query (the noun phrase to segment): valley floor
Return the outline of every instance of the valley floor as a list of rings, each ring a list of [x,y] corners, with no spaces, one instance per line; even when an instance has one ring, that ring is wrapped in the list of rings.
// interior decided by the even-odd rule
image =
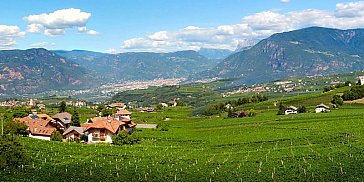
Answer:
[[[129,146],[99,145],[89,145],[43,141],[26,138],[20,138],[21,143],[25,145],[33,160],[27,166],[19,166],[16,170],[0,171],[0,180],[5,181],[211,181],[324,181],[364,181],[364,120],[363,116],[364,106],[360,105],[346,105],[338,110],[334,110],[330,113],[312,113],[284,116],[277,116],[275,111],[263,112],[252,118],[226,119],[222,117],[191,117],[191,108],[186,107],[170,109],[162,113],[147,113],[151,115],[166,116],[170,118],[167,122],[170,126],[168,131],[159,131],[151,129],[143,129],[139,132],[143,139],[141,144]]]

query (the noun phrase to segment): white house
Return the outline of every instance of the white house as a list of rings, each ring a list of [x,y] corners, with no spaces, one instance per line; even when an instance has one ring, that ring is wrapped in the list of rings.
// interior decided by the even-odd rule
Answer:
[[[364,76],[359,76],[358,79],[359,79],[358,82],[360,85],[364,85]]]
[[[123,118],[129,119],[130,121],[132,112],[130,112],[127,110],[118,110],[116,114],[115,115],[118,120],[121,120]]]
[[[290,107],[287,107],[285,111],[285,115],[293,114],[297,114],[298,110],[297,108],[293,106],[288,106]]]
[[[316,114],[317,113],[326,112],[330,112],[329,108],[330,110],[329,106],[323,105],[325,104],[319,104],[321,105],[317,105],[315,109]]]
[[[80,138],[84,133],[85,128],[83,127],[70,126],[63,134],[64,138],[70,140],[68,139],[72,139],[72,140]]]
[[[88,142],[90,143],[94,143],[105,142],[112,143],[112,136],[117,135],[120,131],[124,130],[130,132],[136,125],[137,124],[128,119],[124,118],[120,120],[117,119],[112,117],[95,117],[87,122],[87,123],[81,126],[85,128],[84,132],[88,137]]]

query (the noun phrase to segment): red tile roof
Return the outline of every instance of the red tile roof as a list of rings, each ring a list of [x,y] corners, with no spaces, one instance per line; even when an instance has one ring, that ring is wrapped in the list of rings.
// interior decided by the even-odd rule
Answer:
[[[51,136],[51,135],[56,128],[52,126],[50,122],[54,121],[53,120],[52,118],[45,114],[37,114],[39,115],[26,116],[28,117],[20,118],[15,118],[15,120],[22,122],[24,122],[28,127],[29,131],[32,135],[36,135]]]

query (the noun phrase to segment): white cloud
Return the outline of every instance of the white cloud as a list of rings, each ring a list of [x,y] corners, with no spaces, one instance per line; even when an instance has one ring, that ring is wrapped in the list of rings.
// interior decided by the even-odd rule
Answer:
[[[51,37],[59,35],[63,35],[65,33],[65,29],[45,29],[44,32],[45,35]]]
[[[24,37],[26,33],[21,31],[19,27],[17,26],[0,25],[0,49],[9,49],[14,47],[17,43],[16,44],[16,39]]]
[[[31,47],[45,47],[54,46],[55,44],[56,43],[48,42],[41,42],[37,43],[31,44]]]
[[[280,0],[280,2],[286,3],[290,2],[290,0]]]
[[[99,35],[100,33],[94,30],[88,30],[87,33],[89,35]]]
[[[357,2],[336,4],[336,11],[329,11],[314,9],[307,9],[300,11],[287,12],[283,13],[279,11],[264,11],[243,17],[242,22],[230,25],[222,25],[211,28],[205,28],[194,26],[188,26],[176,31],[161,31],[142,37],[125,40],[120,47],[124,51],[155,51],[166,52],[180,50],[192,49],[196,50],[202,47],[213,48],[222,48],[234,50],[239,45],[248,46],[275,33],[276,33],[313,26],[318,26],[343,29],[357,28],[364,27],[364,0]]]
[[[73,28],[77,28],[79,32],[86,32],[86,25],[89,20],[91,16],[91,13],[83,12],[80,9],[71,8],[65,9],[57,10],[51,13],[47,14],[46,13],[34,15],[30,15],[24,18],[28,23],[28,27],[27,31],[33,33],[39,33],[44,28],[44,34],[48,36],[55,36],[64,34],[67,29]],[[95,33],[94,29],[91,33]]]

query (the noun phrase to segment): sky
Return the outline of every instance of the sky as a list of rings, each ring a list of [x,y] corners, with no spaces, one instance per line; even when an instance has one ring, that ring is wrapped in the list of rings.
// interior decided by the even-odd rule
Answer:
[[[201,48],[214,48],[235,50],[237,46],[249,46],[273,34],[313,26],[317,26],[342,29],[364,28],[364,1],[342,0],[237,0],[0,0],[0,49],[4,50],[11,49],[25,49],[41,47],[53,50],[86,50],[111,53],[144,51],[151,52],[169,52],[181,50],[197,50]]]

